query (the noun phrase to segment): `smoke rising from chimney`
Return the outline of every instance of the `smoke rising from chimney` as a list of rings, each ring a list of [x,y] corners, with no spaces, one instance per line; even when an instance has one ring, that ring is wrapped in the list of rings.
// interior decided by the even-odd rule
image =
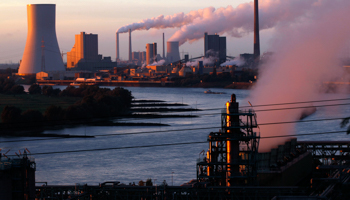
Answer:
[[[342,75],[342,66],[340,62],[340,56],[349,43],[350,28],[348,25],[350,22],[350,1],[345,0],[333,1],[322,0],[314,2],[305,14],[303,18],[296,19],[290,23],[276,27],[275,36],[271,42],[270,51],[274,52],[271,60],[262,66],[257,84],[248,99],[253,105],[275,104],[293,102],[300,102],[323,99],[321,89],[324,81],[328,81],[335,80]],[[300,120],[299,119],[303,110],[297,109],[292,110],[270,111],[261,112],[257,113],[259,123],[283,122]],[[294,124],[281,124],[270,126],[260,126],[261,137],[295,134]],[[287,138],[277,138],[273,139],[262,139],[260,142],[259,152],[267,151],[271,148],[275,148],[279,145],[284,143]],[[297,105],[290,105],[263,107],[263,110],[292,107],[312,106],[309,104],[299,104]]]
[[[158,29],[175,28],[179,28],[168,41],[179,41],[180,45],[186,42],[192,42],[197,40],[203,38],[203,33],[210,31],[210,33],[226,34],[235,37],[242,37],[254,31],[254,2],[240,4],[235,9],[231,6],[223,7],[216,9],[213,7],[209,7],[195,11],[192,11],[187,14],[181,13],[166,16],[162,15],[155,18],[144,19],[137,23],[130,24],[122,27],[117,31],[123,33],[128,31],[128,29],[135,30],[148,30],[152,28]],[[308,11],[324,1],[318,0],[265,0],[259,0],[259,9],[260,21],[259,19],[260,30],[263,30],[273,28],[277,26],[285,26],[308,15]]]

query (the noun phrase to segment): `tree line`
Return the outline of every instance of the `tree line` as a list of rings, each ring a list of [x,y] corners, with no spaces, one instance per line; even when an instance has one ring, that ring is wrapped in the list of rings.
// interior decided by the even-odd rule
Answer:
[[[88,123],[102,119],[113,117],[115,117],[125,112],[127,112],[131,105],[132,97],[131,92],[123,88],[117,87],[112,90],[108,88],[99,88],[98,86],[82,85],[78,87],[70,86],[63,90],[55,89],[51,86],[44,86],[42,89],[39,85],[33,84],[28,90],[30,95],[42,95],[62,97],[80,97],[80,100],[64,109],[59,105],[52,105],[46,108],[44,114],[37,110],[30,109],[23,112],[20,108],[13,106],[5,106],[1,114],[2,128],[21,129],[29,130],[42,128],[46,126],[71,124]]]

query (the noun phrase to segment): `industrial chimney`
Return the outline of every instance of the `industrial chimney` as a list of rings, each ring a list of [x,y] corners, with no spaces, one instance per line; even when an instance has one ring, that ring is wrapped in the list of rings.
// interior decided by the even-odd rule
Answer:
[[[180,59],[179,46],[179,42],[177,41],[168,41],[167,44],[167,58],[168,62],[173,63],[171,62],[179,61]]]
[[[119,58],[119,34],[120,33],[116,32],[116,59],[118,62]]]
[[[254,0],[254,59],[258,59],[260,56],[260,48],[259,25],[259,19],[258,4],[258,0]]]
[[[19,69],[18,74],[32,74],[37,73],[41,71],[43,65],[46,72],[53,71],[64,71],[65,69],[58,44],[57,39],[55,27],[55,4],[28,4],[27,6],[28,30],[26,43],[21,63]]]
[[[129,34],[129,61],[132,61],[132,52],[131,37],[131,29],[128,30]]]
[[[164,60],[165,58],[165,45],[164,32],[163,34],[163,56],[162,54],[163,58]]]

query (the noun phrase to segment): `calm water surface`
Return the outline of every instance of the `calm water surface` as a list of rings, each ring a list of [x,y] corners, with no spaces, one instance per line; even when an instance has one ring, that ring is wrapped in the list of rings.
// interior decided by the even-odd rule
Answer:
[[[245,98],[249,95],[250,90],[212,89],[217,92],[224,92],[228,94],[204,94],[205,89],[199,88],[147,88],[129,87],[133,96],[137,99],[164,100],[170,103],[184,103],[193,108],[206,109],[218,108],[217,109],[194,112],[180,113],[185,114],[201,115],[197,118],[146,119],[124,119],[119,121],[150,122],[170,124],[168,127],[98,127],[82,126],[54,131],[46,131],[50,133],[88,135],[124,134],[116,136],[101,136],[94,138],[76,138],[36,141],[19,142],[7,142],[5,141],[21,140],[29,138],[0,138],[0,147],[4,149],[12,149],[11,153],[27,147],[32,153],[79,150],[124,147],[173,143],[206,141],[208,134],[213,131],[218,131],[220,124],[220,110],[230,98],[231,93],[235,93],[241,105],[247,105]],[[107,181],[120,181],[126,184],[134,182],[144,181],[149,178],[154,179],[156,184],[160,184],[164,180],[171,184],[178,185],[196,178],[196,162],[201,151],[208,149],[208,143],[199,144],[126,149],[43,155],[36,155],[35,160],[37,165],[36,182],[48,182],[48,184],[70,184],[81,183],[96,184]],[[296,124],[297,134],[310,133],[341,130],[339,126],[340,120],[302,123]],[[344,117],[349,116],[349,106],[340,106],[338,107],[322,107],[313,115],[305,120]],[[298,137],[298,140],[350,140],[349,136],[344,133],[337,134]],[[324,99],[349,98],[350,95],[325,94]],[[212,127],[204,130],[176,131],[172,130],[200,128]],[[125,134],[126,133],[141,133],[150,132],[141,134]]]

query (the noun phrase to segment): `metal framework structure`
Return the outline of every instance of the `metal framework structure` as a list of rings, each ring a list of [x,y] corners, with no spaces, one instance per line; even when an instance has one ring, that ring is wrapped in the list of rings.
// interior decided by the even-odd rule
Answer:
[[[36,164],[33,158],[27,155],[25,150],[22,154],[19,150],[20,155],[16,153],[17,156],[6,156],[6,153],[1,155],[0,156],[0,199],[17,199],[30,200],[34,199],[35,195],[35,176]]]
[[[350,156],[350,141],[298,141],[297,146],[298,149],[306,150],[311,152],[314,159],[319,159],[322,164],[325,165],[342,165],[349,164]]]
[[[211,185],[216,186],[231,186],[254,185],[256,184],[257,172],[257,158],[259,139],[259,135],[253,129],[257,127],[256,116],[253,110],[245,111],[239,111],[234,93],[231,97],[231,102],[227,102],[226,107],[226,112],[223,112],[221,118],[221,132],[211,132],[208,137],[209,145],[209,149],[205,158],[201,160],[197,163],[197,178],[198,182],[210,182]]]
[[[37,193],[36,199],[40,200],[51,199],[65,199],[88,200],[93,199],[116,200],[128,200],[133,199],[137,200],[141,199],[154,200],[166,199],[179,200],[196,200],[201,199],[205,200],[216,199],[226,199],[239,200],[243,199],[262,200],[269,200],[276,196],[289,196],[293,195],[302,196],[306,196],[308,193],[307,189],[296,187],[216,187],[205,188],[176,186],[121,186],[107,187],[83,185],[77,186],[53,186],[45,185],[36,187]]]

